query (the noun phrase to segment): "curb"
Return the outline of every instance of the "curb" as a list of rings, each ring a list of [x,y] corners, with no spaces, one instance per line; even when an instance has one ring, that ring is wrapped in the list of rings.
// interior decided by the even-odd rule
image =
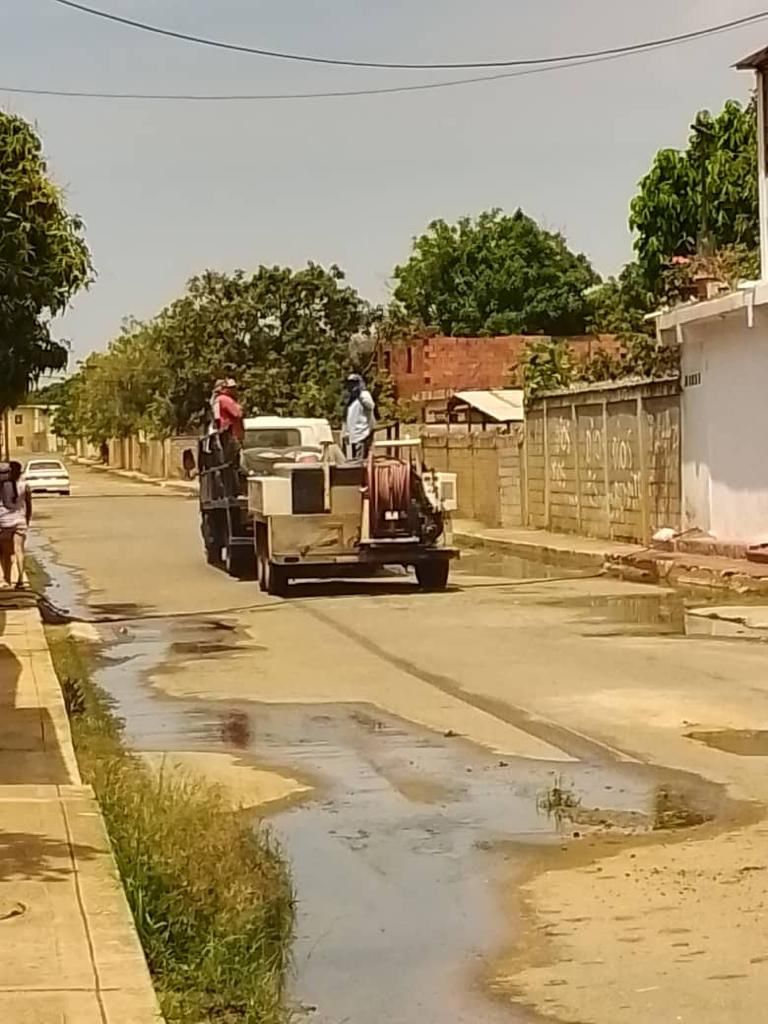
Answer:
[[[625,579],[684,589],[698,589],[768,597],[768,576],[759,576],[741,572],[737,566],[730,565],[721,567],[703,565],[695,560],[655,553],[642,556],[613,556],[606,561],[608,574]]]
[[[492,550],[500,553],[533,561],[547,562],[565,568],[591,568],[598,569],[603,567],[608,557],[605,553],[581,551],[574,549],[564,549],[538,544],[534,542],[504,540],[488,537],[481,534],[472,534],[453,531],[453,538],[455,543],[464,548]]]
[[[453,539],[461,548],[489,550],[535,562],[544,562],[565,568],[605,569],[607,575],[628,581],[684,589],[698,589],[768,597],[768,566],[764,576],[742,571],[738,565],[724,559],[722,565],[708,565],[685,553],[666,553],[642,548],[624,553],[592,551],[557,547],[526,540],[501,539],[484,534],[454,531]]]

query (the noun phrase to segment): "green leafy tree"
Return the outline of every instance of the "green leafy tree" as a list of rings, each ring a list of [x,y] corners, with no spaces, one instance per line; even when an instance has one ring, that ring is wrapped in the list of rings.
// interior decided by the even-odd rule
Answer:
[[[658,305],[654,296],[647,287],[638,263],[633,262],[626,265],[617,277],[611,277],[591,290],[588,295],[590,306],[587,328],[590,333],[616,335],[622,337],[652,332],[654,327],[644,318]]]
[[[431,223],[426,233],[414,240],[410,260],[395,269],[394,299],[409,317],[450,335],[495,335],[507,333],[552,334],[563,335],[583,333],[589,306],[583,292],[599,280],[585,256],[571,252],[561,234],[548,232],[520,210],[509,216],[497,209],[481,213],[477,219],[463,218],[451,226],[441,219]]]
[[[0,410],[10,407],[20,400],[44,372],[65,368],[68,358],[67,346],[51,337],[51,319],[64,311],[74,294],[89,283],[92,273],[90,254],[82,235],[82,221],[67,211],[61,191],[49,179],[39,137],[28,123],[19,117],[0,111]]]
[[[365,339],[379,314],[365,303],[355,290],[346,285],[341,270],[312,264],[300,271],[277,267],[261,267],[251,276],[241,271],[228,275],[208,271],[190,281],[186,293],[149,322],[127,321],[120,336],[102,353],[91,355],[67,383],[66,395],[56,420],[56,431],[68,437],[85,436],[94,443],[143,430],[161,437],[202,427],[208,417],[211,390],[217,377],[231,376],[237,379],[242,402],[248,414],[266,413],[337,418],[344,376],[353,368],[368,371],[374,367],[374,345]],[[371,381],[383,405],[390,397],[385,381]]]
[[[717,117],[705,110],[696,115],[686,150],[664,149],[658,152],[651,168],[639,183],[639,192],[630,205],[630,227],[634,231],[637,262],[647,288],[659,296],[663,290],[663,274],[673,257],[709,254],[725,246],[740,246],[753,251],[759,244],[759,228],[756,159],[756,105],[754,100],[745,107],[730,99]]]
[[[216,378],[230,374],[238,380],[243,403],[250,413],[332,416],[338,402],[343,378],[350,368],[352,341],[366,328],[373,313],[355,290],[345,284],[343,273],[335,266],[328,269],[312,264],[299,271],[277,267],[261,267],[251,277],[240,271],[231,276],[209,272],[191,281],[186,295],[164,310],[153,324],[155,341],[161,353],[165,385],[153,404],[155,423],[169,432],[201,425],[206,415],[212,386]]]

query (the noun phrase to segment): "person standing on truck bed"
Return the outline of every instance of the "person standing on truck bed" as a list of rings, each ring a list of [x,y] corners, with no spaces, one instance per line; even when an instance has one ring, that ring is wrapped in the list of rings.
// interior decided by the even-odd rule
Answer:
[[[375,405],[374,400],[363,379],[359,374],[350,374],[345,383],[345,402],[346,406],[343,433],[346,442],[345,449],[347,455],[351,460],[360,461],[366,459],[372,443],[375,424]]]
[[[236,398],[237,384],[232,378],[217,382],[214,392],[212,404],[215,428],[223,432],[228,430],[235,441],[242,442],[244,436],[243,413],[242,409]]]

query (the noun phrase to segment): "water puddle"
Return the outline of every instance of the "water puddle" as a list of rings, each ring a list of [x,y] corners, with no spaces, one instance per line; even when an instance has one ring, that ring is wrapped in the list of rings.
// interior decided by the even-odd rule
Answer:
[[[722,730],[703,731],[697,730],[686,733],[686,737],[700,742],[711,748],[717,749],[730,754],[749,757],[762,756],[768,757],[768,730],[747,730],[726,729]]]
[[[456,563],[453,572],[464,575],[483,576],[495,578],[520,579],[532,580],[536,579],[577,578],[586,574],[584,569],[572,569],[546,562],[533,559],[528,559],[490,550],[471,549],[462,551],[460,561]]]
[[[639,636],[768,642],[768,606],[757,597],[752,603],[742,595],[691,589],[668,591],[648,587],[646,592],[611,594],[573,594],[550,598],[542,588],[519,592],[528,600],[541,604],[577,609],[579,622],[584,624],[584,635],[603,637],[628,637]],[[529,560],[491,551],[464,551],[455,571],[457,582],[463,577],[486,577],[499,583],[559,581],[577,586],[579,580],[593,578],[595,574],[588,570],[569,568],[534,560]]]
[[[559,606],[578,609],[580,622],[586,625],[585,635],[609,637],[632,636],[674,637],[768,642],[768,629],[752,626],[738,617],[730,616],[725,607],[709,610],[700,595],[693,596],[677,591],[659,592],[654,590],[646,594],[640,593],[629,595],[595,595],[571,597],[551,602]],[[716,601],[722,606],[723,596],[719,594]],[[744,599],[742,595],[738,600],[743,604]]]

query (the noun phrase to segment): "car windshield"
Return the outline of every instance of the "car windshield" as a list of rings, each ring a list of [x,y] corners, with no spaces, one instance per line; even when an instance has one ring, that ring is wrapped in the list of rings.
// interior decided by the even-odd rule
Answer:
[[[52,471],[59,472],[65,472],[64,466],[60,462],[54,461],[36,461],[28,463],[26,470],[27,473],[41,472],[48,472]]]
[[[244,449],[287,449],[301,446],[301,434],[299,430],[294,428],[257,428],[253,429],[246,429],[244,439]]]

